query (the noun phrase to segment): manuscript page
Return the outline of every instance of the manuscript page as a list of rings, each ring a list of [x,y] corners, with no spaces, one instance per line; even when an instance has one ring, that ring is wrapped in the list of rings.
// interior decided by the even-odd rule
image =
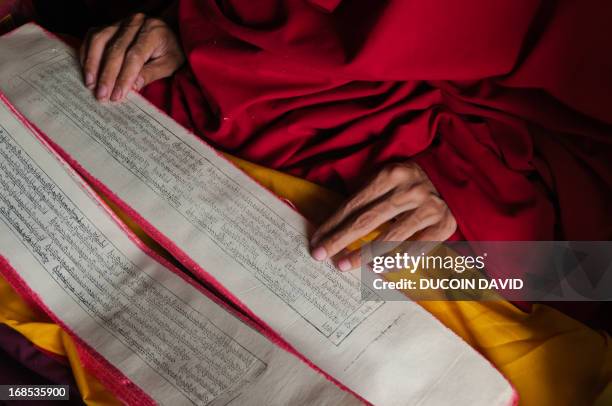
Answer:
[[[358,404],[357,399],[343,391],[294,356],[278,347],[137,247],[75,175],[69,172],[0,102],[0,253],[53,314],[57,315],[65,325],[159,403],[171,405],[284,404],[311,404],[317,402],[332,404]]]

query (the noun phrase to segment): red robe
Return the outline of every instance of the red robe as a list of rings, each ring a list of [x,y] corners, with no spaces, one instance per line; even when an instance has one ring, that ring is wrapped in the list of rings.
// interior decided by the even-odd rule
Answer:
[[[423,167],[455,216],[461,237],[474,240],[612,239],[612,22],[612,3],[608,0],[562,1],[472,0],[456,2],[437,0],[256,0],[180,0],[178,25],[188,64],[172,80],[159,82],[144,90],[147,97],[215,146],[244,158],[340,190],[353,191],[385,163],[413,159]]]

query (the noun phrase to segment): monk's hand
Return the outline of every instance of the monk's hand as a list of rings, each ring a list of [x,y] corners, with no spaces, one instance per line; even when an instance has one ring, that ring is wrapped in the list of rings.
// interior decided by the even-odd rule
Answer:
[[[117,23],[106,27],[90,30],[80,50],[80,59],[83,70],[84,80],[87,87],[94,90],[96,98],[101,101],[117,101],[123,99],[131,89],[139,90],[147,84],[158,79],[170,76],[184,63],[185,58],[174,31],[162,20],[148,17],[143,14],[139,13]]]
[[[350,244],[373,231],[388,221],[393,220],[375,240],[380,241],[402,242],[409,239],[424,241],[445,241],[456,231],[456,222],[447,205],[442,199],[425,173],[418,165],[412,162],[391,164],[385,168],[369,183],[351,198],[314,233],[311,239],[312,257],[321,261],[339,255],[335,258],[338,268],[343,271],[354,269],[360,265],[361,259],[359,249],[351,252],[345,248]]]

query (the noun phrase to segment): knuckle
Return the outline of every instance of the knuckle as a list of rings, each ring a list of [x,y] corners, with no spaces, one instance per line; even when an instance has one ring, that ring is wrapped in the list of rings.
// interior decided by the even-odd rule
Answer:
[[[143,59],[142,53],[139,48],[135,48],[128,50],[125,55],[125,58],[128,63],[140,63],[144,62]]]
[[[376,221],[379,216],[376,212],[372,210],[368,210],[358,215],[355,219],[352,224],[351,229],[355,229],[360,230],[366,228],[370,225]]]
[[[427,217],[426,213],[424,213],[421,211],[415,211],[411,216],[411,223],[418,226],[419,225],[423,223]]]
[[[383,173],[382,176],[376,176],[373,181],[368,184],[367,189],[367,195],[364,196],[368,199],[374,196],[378,196],[383,194],[398,182],[393,181],[390,177]]]
[[[146,16],[144,13],[140,12],[138,13],[132,14],[132,15],[128,17],[127,22],[130,24],[139,24],[143,22],[145,20]]]
[[[396,227],[391,229],[387,231],[382,239],[385,241],[402,241],[405,239],[404,236],[406,229],[405,225],[404,227]]]
[[[436,205],[432,204],[429,204],[423,207],[423,219],[427,221],[430,221],[434,223],[437,223],[441,221],[444,214],[444,212],[439,209]]]
[[[148,19],[143,23],[141,31],[141,35],[145,34],[149,34],[152,32],[156,25],[152,20],[153,19]]]
[[[123,54],[124,50],[123,46],[122,45],[119,41],[111,41],[108,45],[106,49],[108,55],[112,57],[115,57],[119,55],[119,54]]]
[[[443,213],[440,213],[442,212],[436,210],[432,210],[430,214],[427,217],[428,222],[435,224],[441,222],[443,218]]]
[[[426,179],[428,179],[428,177],[421,167],[417,164],[413,162],[410,162],[406,164],[409,168],[413,177],[422,181]]]
[[[145,24],[149,26],[154,26],[165,25],[165,22],[161,19],[154,17],[150,17],[146,20]]]
[[[429,204],[437,210],[442,212],[446,211],[447,207],[445,202],[439,197],[435,195],[431,194],[429,197]]]
[[[427,199],[430,195],[430,191],[424,185],[420,184],[419,185],[412,187],[409,191],[410,194],[412,198],[419,202],[423,202],[427,200]]]
[[[411,193],[411,189],[406,187],[398,187],[390,196],[389,201],[392,206],[397,207],[401,207],[410,204],[413,199],[413,195]]]
[[[147,18],[144,22],[142,27],[142,31],[145,32],[150,32],[157,28],[163,27],[166,25],[164,21],[160,19],[156,18]]]
[[[398,205],[391,199],[385,199],[379,204],[373,207],[372,210],[375,214],[375,219],[380,220],[386,217],[392,217],[404,211],[402,206]]]
[[[420,225],[432,223],[439,223],[442,218],[442,213],[435,207],[431,205],[424,205],[418,210],[414,213],[415,221]]]
[[[394,163],[387,166],[384,171],[388,178],[393,181],[402,181],[408,178],[410,174],[409,168],[405,165],[400,163]]]

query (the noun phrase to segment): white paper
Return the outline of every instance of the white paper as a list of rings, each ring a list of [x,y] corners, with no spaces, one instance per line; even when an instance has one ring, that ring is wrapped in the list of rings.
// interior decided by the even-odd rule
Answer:
[[[139,96],[132,94],[121,104],[99,104],[82,84],[79,70],[71,50],[56,40],[47,38],[34,26],[26,26],[0,41],[1,89],[25,116],[92,174],[194,260],[238,299],[295,348],[320,368],[369,401],[377,404],[462,405],[505,405],[511,402],[513,390],[498,372],[474,350],[415,303],[408,301],[384,302],[359,282],[359,272],[340,273],[329,263],[321,264],[311,259],[307,247],[307,222],[295,212]],[[365,289],[370,300],[362,300],[361,289]]]
[[[310,404],[314,401],[329,404],[358,404],[357,399],[344,392],[292,355],[279,348],[201,293],[184,280],[148,256],[133,243],[78,180],[11,115],[4,104],[0,103],[0,253],[39,296],[48,308],[81,338],[161,404],[175,405],[280,404]]]

